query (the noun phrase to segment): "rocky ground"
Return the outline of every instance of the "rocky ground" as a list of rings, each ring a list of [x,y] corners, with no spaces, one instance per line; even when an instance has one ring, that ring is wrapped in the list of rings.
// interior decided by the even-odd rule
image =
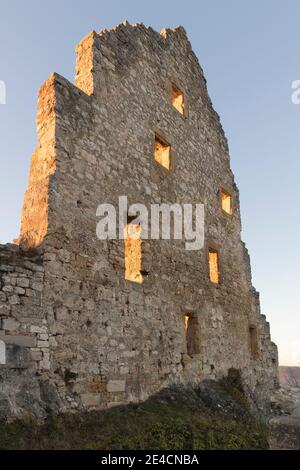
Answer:
[[[267,427],[256,420],[250,412],[246,399],[242,391],[238,378],[230,378],[220,382],[204,381],[198,390],[187,388],[174,388],[164,390],[142,403],[116,407],[105,411],[95,411],[87,413],[52,416],[40,424],[30,419],[0,424],[0,449],[121,449],[165,450],[222,449],[230,450],[245,449],[268,449]]]
[[[292,387],[285,385],[275,392],[271,398],[271,406],[273,417],[270,421],[269,442],[270,449],[275,450],[300,450],[300,387]]]
[[[296,414],[298,413],[298,416],[300,416],[300,387],[292,387],[285,385],[287,386],[283,386],[274,393],[271,398],[271,404],[272,414],[276,416]]]
[[[250,404],[244,393],[238,376],[232,376],[219,382],[205,380],[197,390],[189,388],[172,388],[163,390],[142,403],[120,406],[104,411],[95,411],[78,414],[50,415],[47,420],[38,422],[30,418],[9,423],[0,422],[0,449],[105,449],[109,450],[138,449],[168,450],[193,449],[223,449],[227,450],[250,449],[300,449],[300,388],[285,386],[276,391],[271,398],[271,417],[268,425],[253,417],[253,403]]]

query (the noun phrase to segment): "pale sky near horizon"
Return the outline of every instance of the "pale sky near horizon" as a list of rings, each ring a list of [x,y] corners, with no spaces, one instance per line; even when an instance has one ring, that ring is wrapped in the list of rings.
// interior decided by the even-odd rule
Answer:
[[[272,339],[279,345],[280,364],[291,365],[300,364],[300,256],[297,244],[300,229],[299,216],[300,188],[299,182],[300,164],[300,136],[299,129],[300,105],[291,104],[291,85],[294,80],[300,80],[300,2],[296,0],[277,1],[265,0],[222,0],[150,1],[92,0],[10,1],[0,0],[0,79],[6,83],[6,104],[0,106],[0,242],[7,242],[18,235],[23,194],[26,189],[31,155],[36,145],[35,119],[38,89],[44,80],[54,71],[73,81],[75,66],[75,46],[89,31],[110,28],[126,19],[130,22],[142,22],[159,31],[164,27],[184,26],[207,79],[209,93],[229,141],[231,164],[240,192],[243,231],[242,236],[250,252],[254,285],[261,294],[262,313],[266,314],[271,326]]]

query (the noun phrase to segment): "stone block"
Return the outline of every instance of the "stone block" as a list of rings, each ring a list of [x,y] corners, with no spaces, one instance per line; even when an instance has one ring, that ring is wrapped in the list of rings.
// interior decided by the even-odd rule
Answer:
[[[99,405],[100,403],[100,395],[88,393],[86,393],[81,395],[81,399],[84,406],[89,407],[95,407]]]
[[[107,391],[111,393],[116,392],[124,392],[126,387],[126,381],[124,380],[109,380],[107,384]]]
[[[129,367],[127,366],[120,366],[120,374],[123,375],[127,375],[129,372]]]
[[[9,316],[10,310],[11,310],[11,306],[9,305],[0,305],[0,317],[3,316]]]
[[[32,282],[31,284],[31,288],[36,291],[41,292],[42,292],[43,288],[43,284],[41,283],[36,282]]]
[[[48,341],[49,337],[50,336],[46,333],[40,333],[39,336],[39,340],[44,341]]]
[[[3,340],[0,340],[0,365],[5,365],[6,363],[6,345]]]
[[[7,344],[6,349],[6,358],[7,366],[10,367],[20,369],[26,368],[30,367],[32,359],[31,358],[31,354],[29,349],[25,347],[14,344]]]
[[[2,291],[8,293],[12,293],[14,290],[12,286],[10,285],[5,285],[2,289]]]
[[[19,287],[15,287],[14,290],[14,292],[18,295],[25,295],[25,291],[26,292],[24,288]]]
[[[40,348],[48,348],[49,346],[49,341],[39,340],[37,342],[37,347]]]
[[[0,331],[0,339],[6,343],[7,344],[14,344],[23,347],[35,347],[36,345],[36,338],[32,336],[18,335],[6,335],[4,331]]]
[[[2,319],[2,329],[9,331],[13,331],[17,330],[19,326],[19,322],[12,318]]]
[[[32,360],[37,361],[41,361],[43,359],[43,355],[41,351],[39,350],[35,350],[31,349],[31,354]]]
[[[30,284],[29,279],[25,278],[21,277],[23,278],[17,278],[17,279],[16,283],[18,287],[25,288],[29,287]]]
[[[39,369],[44,370],[50,370],[51,366],[51,364],[49,360],[50,359],[44,358],[40,361],[39,365]]]
[[[45,333],[47,332],[47,328],[48,327],[44,326],[31,325],[30,328],[30,332],[33,333]]]
[[[20,304],[20,300],[18,296],[19,295],[13,295],[11,296],[10,296],[8,300],[9,304],[14,305]]]

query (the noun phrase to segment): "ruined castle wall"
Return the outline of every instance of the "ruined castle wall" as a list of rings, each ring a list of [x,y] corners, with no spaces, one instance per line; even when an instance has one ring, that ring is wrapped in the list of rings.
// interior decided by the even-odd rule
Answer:
[[[57,393],[48,378],[50,351],[53,342],[49,337],[47,323],[43,306],[44,270],[41,254],[35,249],[24,253],[17,245],[0,245],[0,418],[11,418],[11,416],[22,416],[27,413],[31,413],[39,417],[46,417],[46,409],[55,411],[59,409]]]
[[[42,317],[49,336],[49,358],[47,378],[59,395],[62,408],[105,407],[117,403],[143,399],[160,388],[174,383],[197,384],[204,378],[220,378],[232,367],[241,370],[249,391],[263,401],[276,380],[277,351],[270,341],[269,327],[259,310],[259,300],[252,286],[249,258],[240,237],[241,228],[238,191],[230,167],[227,143],[217,115],[211,105],[202,71],[183,29],[167,30],[160,34],[141,25],[131,26],[127,24],[110,31],[89,34],[77,48],[76,86],[56,74],[50,77],[43,88],[39,111],[44,123],[39,153],[34,157],[29,188],[25,201],[21,237],[23,245],[40,245],[43,269]],[[203,203],[205,207],[205,247],[200,251],[187,251],[182,240],[146,240],[142,242],[142,262],[143,284],[126,281],[124,274],[124,240],[100,241],[96,235],[96,209],[100,203],[112,203],[117,206],[120,195],[127,195],[129,204],[142,202],[149,208],[152,203]],[[169,172],[154,160],[154,143],[156,133],[171,145],[173,168]],[[221,283],[216,285],[209,280],[208,248],[218,249],[220,259]],[[172,82],[183,91],[189,105],[183,116],[171,105],[170,90]],[[193,316],[197,349],[189,355],[183,316],[187,313]],[[223,213],[220,203],[220,188],[232,194],[233,215]],[[40,198],[43,193],[40,220],[36,220],[35,204]],[[39,191],[39,179],[45,192]],[[250,327],[254,335],[251,341]]]
[[[1,295],[0,311],[1,319],[1,324],[0,337],[7,345],[14,344],[27,349],[32,353],[30,360],[35,368],[39,369],[46,363],[49,358],[48,337],[45,324],[44,314],[42,306],[42,295],[44,276],[44,270],[41,257],[36,253],[20,253],[19,247],[15,245],[1,245],[0,249]],[[1,362],[10,367],[9,358],[9,354],[6,362],[5,353]]]
[[[52,75],[42,86],[39,92],[38,101],[37,125],[38,141],[38,145],[31,159],[30,173],[28,187],[24,198],[19,241],[23,246],[34,247],[41,244],[48,231],[49,212],[49,199],[51,188],[51,181],[56,168],[55,130],[56,122],[56,101],[54,88],[52,85],[54,79]]]

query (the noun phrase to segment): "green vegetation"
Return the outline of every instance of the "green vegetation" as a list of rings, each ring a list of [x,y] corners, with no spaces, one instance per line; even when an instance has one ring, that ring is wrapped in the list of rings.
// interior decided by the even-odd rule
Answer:
[[[164,390],[142,403],[116,407],[108,410],[56,416],[51,416],[44,422],[39,424],[31,419],[0,425],[0,449],[145,449],[164,450],[185,449],[267,449],[267,431],[264,425],[256,421],[249,413],[245,399],[238,385],[227,381],[217,382],[208,382],[199,390],[180,388]]]

